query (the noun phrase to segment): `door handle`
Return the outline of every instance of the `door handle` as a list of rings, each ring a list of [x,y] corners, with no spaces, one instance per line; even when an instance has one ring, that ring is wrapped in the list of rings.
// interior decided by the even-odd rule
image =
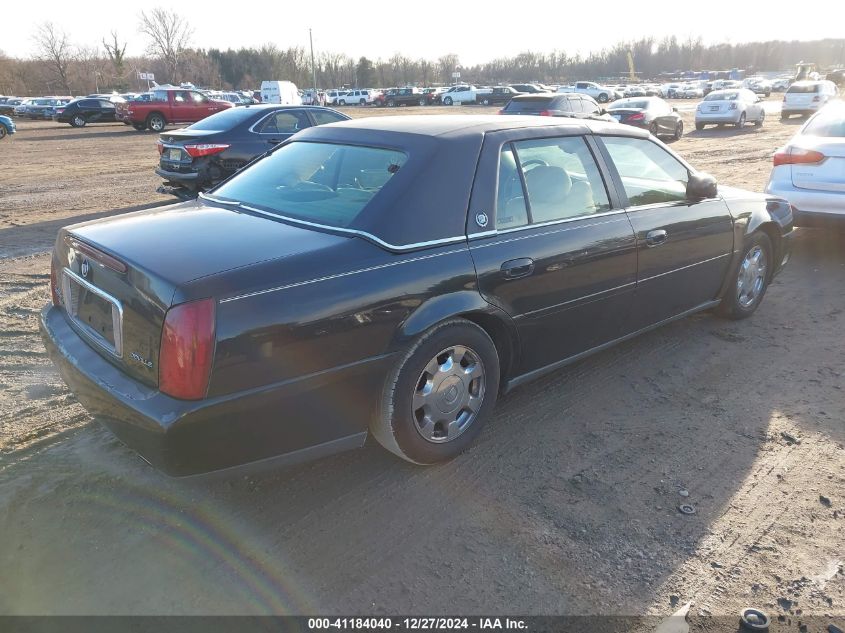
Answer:
[[[506,279],[515,279],[527,276],[533,273],[534,269],[534,261],[530,258],[520,258],[518,259],[511,260],[504,262],[501,266],[501,271],[503,272]]]
[[[668,234],[666,230],[659,229],[661,230],[652,230],[646,234],[646,243],[648,247],[654,247],[662,244],[666,242],[668,238]]]
[[[272,144],[270,145],[275,145],[281,142],[281,139],[267,139],[267,143]]]

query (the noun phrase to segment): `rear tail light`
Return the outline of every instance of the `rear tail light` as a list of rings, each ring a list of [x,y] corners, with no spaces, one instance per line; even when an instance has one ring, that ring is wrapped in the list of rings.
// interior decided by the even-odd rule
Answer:
[[[539,116],[552,116],[552,115],[551,111],[547,110],[543,110],[539,112]]]
[[[791,146],[788,146],[775,153],[773,160],[774,166],[798,164],[814,164],[822,162],[827,157],[822,153],[814,150],[810,150]]]
[[[628,117],[628,121],[642,121],[646,118],[645,117],[644,113],[637,113]]]
[[[213,155],[221,152],[229,148],[230,144],[189,144],[184,146],[184,148],[191,157],[196,158],[204,156]]]
[[[163,155],[164,147],[162,141],[158,140],[156,143],[157,148],[159,155]]]
[[[736,103],[732,103],[731,102],[729,110],[736,110],[738,106],[737,105]]]
[[[166,314],[161,340],[159,362],[159,390],[172,397],[189,400],[197,400],[206,396],[213,358],[215,338],[215,304],[213,299],[204,299],[183,304],[170,308]]]
[[[56,262],[55,258],[51,258],[50,283],[51,298],[54,306],[60,306],[61,301],[58,289],[58,272],[56,268]]]

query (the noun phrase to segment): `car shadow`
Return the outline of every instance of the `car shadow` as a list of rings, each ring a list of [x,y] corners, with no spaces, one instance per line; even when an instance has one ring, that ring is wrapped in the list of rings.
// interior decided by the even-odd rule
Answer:
[[[75,128],[80,131],[67,134],[62,134],[32,137],[25,140],[32,142],[49,142],[82,139],[89,139],[95,136],[98,138],[110,138],[121,137],[130,133],[134,135],[149,133],[149,131],[139,132],[128,126],[122,126],[116,130],[108,131],[103,131],[94,126],[82,128]],[[151,133],[151,137],[157,136]],[[112,125],[109,127],[116,127]]]
[[[788,450],[778,434],[781,428],[842,432],[835,404],[830,404],[830,421],[810,420],[792,405],[806,396],[807,382],[796,379],[802,370],[815,371],[817,363],[800,332],[774,337],[766,324],[800,323],[795,297],[780,297],[775,283],[755,318],[731,323],[705,313],[671,324],[535,381],[501,399],[494,416],[471,449],[447,464],[424,468],[402,462],[373,443],[355,451],[261,475],[210,479],[169,479],[153,471],[100,427],[87,427],[62,442],[31,454],[7,456],[0,480],[4,538],[0,544],[0,561],[16,581],[2,600],[22,612],[287,613],[514,613],[514,596],[519,596],[519,612],[532,614],[641,613],[668,579],[690,559],[741,491],[758,485],[757,463],[767,452]],[[802,234],[796,265],[834,271],[845,262],[840,246],[824,235]],[[751,566],[751,553],[737,546],[738,565]],[[758,375],[764,366],[768,377],[747,386],[748,375]],[[693,506],[695,514],[678,512],[682,503]],[[811,299],[816,288],[799,288]],[[795,366],[781,366],[786,356]]]
[[[178,199],[172,199],[124,207],[96,213],[89,213],[28,224],[23,224],[0,229],[0,258],[20,257],[46,251],[51,249],[59,229],[65,226],[137,211],[178,203]]]
[[[765,122],[761,127],[748,123],[743,128],[739,129],[732,125],[726,125],[722,127],[713,126],[709,126],[701,130],[692,129],[685,133],[685,136],[693,138],[724,138],[738,136],[747,136],[767,131]]]

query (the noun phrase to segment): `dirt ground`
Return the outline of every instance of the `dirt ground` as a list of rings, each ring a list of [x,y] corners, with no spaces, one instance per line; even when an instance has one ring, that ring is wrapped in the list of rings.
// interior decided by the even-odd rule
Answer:
[[[736,630],[736,614],[745,606],[759,606],[788,630],[826,631],[831,622],[845,629],[845,284],[845,235],[801,229],[793,259],[752,319],[732,323],[704,313],[672,324],[518,389],[504,399],[474,448],[447,465],[421,469],[402,462],[375,446],[257,477],[207,481],[167,479],[153,471],[89,418],[57,376],[37,336],[37,313],[48,298],[49,252],[58,226],[172,200],[157,193],[155,137],[117,124],[78,129],[47,122],[21,122],[18,133],[0,146],[0,614],[138,614],[393,613],[416,614],[669,614],[690,601],[692,630]],[[796,131],[800,119],[784,124],[771,114],[762,128],[694,130],[688,104],[679,102],[688,132],[673,148],[722,183],[762,191],[774,151]],[[354,116],[412,114],[420,107],[393,111],[346,108]],[[425,112],[496,112],[496,107],[427,108]],[[693,505],[696,514],[679,513],[681,503]]]

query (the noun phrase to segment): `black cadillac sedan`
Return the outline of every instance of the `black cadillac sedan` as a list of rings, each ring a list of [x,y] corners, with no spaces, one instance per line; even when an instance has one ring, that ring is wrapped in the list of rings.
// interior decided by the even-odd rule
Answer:
[[[267,104],[258,104],[224,110],[185,128],[161,133],[158,148],[160,159],[156,174],[163,178],[165,191],[184,197],[192,197],[226,178],[258,156],[268,151],[302,129],[318,125],[346,120],[351,118],[333,109],[314,106],[287,106]]]
[[[409,116],[362,119],[306,129],[195,201],[66,227],[59,232],[52,257],[51,302],[41,314],[41,332],[49,353],[84,406],[152,464],[172,475],[188,475],[255,462],[289,462],[361,446],[369,433],[397,456],[421,465],[454,458],[474,441],[504,391],[662,324],[709,308],[732,320],[751,316],[790,254],[792,208],[780,198],[718,186],[646,132],[632,127],[585,120],[486,116]]]
[[[637,97],[635,98],[626,98],[615,101],[608,107],[608,114],[621,123],[646,129],[655,136],[679,140],[683,135],[683,121],[676,109],[659,97]]]
[[[91,123],[102,123],[117,122],[115,103],[107,98],[84,98],[75,100],[63,107],[58,109],[53,119],[58,122],[68,123],[73,127],[83,127]]]

